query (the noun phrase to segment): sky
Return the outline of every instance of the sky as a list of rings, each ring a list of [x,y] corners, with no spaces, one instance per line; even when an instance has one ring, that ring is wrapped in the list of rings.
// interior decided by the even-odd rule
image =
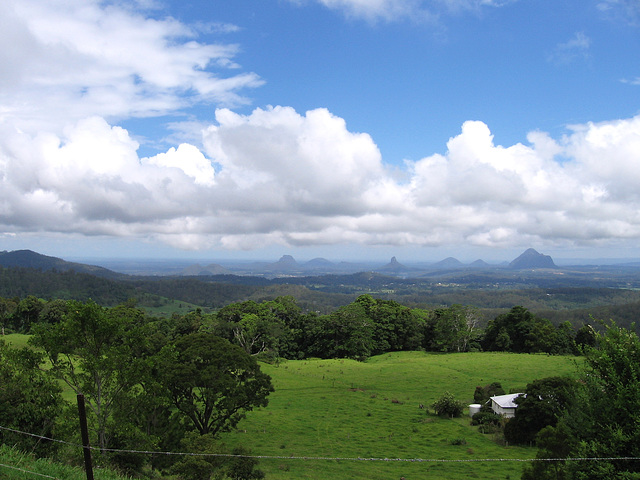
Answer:
[[[397,257],[399,262],[435,261],[451,255],[461,260],[510,260],[529,247],[558,258],[640,258],[640,0],[238,0],[3,0],[0,4],[0,250],[28,249],[64,258],[146,258],[271,259],[288,253],[298,259],[364,260]]]

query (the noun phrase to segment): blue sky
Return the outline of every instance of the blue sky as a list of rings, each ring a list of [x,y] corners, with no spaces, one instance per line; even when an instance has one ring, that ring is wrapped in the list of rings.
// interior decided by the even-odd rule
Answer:
[[[438,260],[450,255],[465,260],[505,260],[530,247],[557,257],[640,257],[640,167],[640,3],[636,0],[238,0],[183,1],[7,0],[0,5],[0,232],[0,250],[27,248],[62,257],[114,257],[271,258],[290,253],[297,258],[361,259]]]

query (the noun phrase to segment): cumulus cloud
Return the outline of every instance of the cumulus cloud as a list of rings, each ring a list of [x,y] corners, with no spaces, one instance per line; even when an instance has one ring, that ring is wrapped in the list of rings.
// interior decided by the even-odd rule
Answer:
[[[89,235],[154,237],[179,248],[258,248],[269,244],[300,245],[355,243],[366,245],[439,245],[520,246],[534,242],[592,244],[611,239],[636,239],[640,238],[640,196],[637,192],[640,143],[640,117],[614,121],[571,126],[564,137],[555,140],[543,132],[531,132],[527,145],[496,146],[488,125],[478,121],[465,122],[459,134],[448,140],[446,153],[427,156],[406,166],[406,181],[400,182],[387,170],[373,139],[368,134],[349,131],[344,120],[321,108],[301,114],[288,107],[273,107],[242,116],[227,109],[218,109],[215,124],[203,131],[204,152],[187,143],[151,158],[138,158],[137,145],[126,131],[95,116],[78,122],[59,136],[51,134],[4,136],[0,165],[0,220],[4,231],[78,232]]]
[[[133,11],[91,0],[68,0],[53,7],[45,0],[8,0],[0,4],[0,237],[46,233],[60,237],[77,235],[153,239],[184,249],[212,248],[249,249],[273,245],[439,245],[521,246],[536,243],[596,244],[613,240],[637,241],[640,237],[640,168],[640,117],[570,126],[560,139],[539,131],[529,132],[526,144],[497,145],[489,126],[480,121],[469,121],[447,142],[444,154],[429,154],[405,165],[400,173],[388,167],[371,135],[350,130],[345,120],[322,108],[301,112],[285,106],[254,109],[250,114],[239,114],[229,106],[217,108],[214,124],[191,124],[202,132],[199,141],[185,139],[158,155],[142,157],[135,136],[117,124],[117,119],[177,111],[190,102],[216,102],[219,106],[239,100],[241,88],[257,85],[257,77],[226,69],[233,61],[235,46],[198,43],[195,31],[172,19],[151,19]],[[505,2],[481,0],[456,3],[496,6]],[[391,3],[381,0],[370,4],[385,10]],[[228,75],[221,79],[213,73],[222,70]],[[407,1],[396,5],[423,5]]]

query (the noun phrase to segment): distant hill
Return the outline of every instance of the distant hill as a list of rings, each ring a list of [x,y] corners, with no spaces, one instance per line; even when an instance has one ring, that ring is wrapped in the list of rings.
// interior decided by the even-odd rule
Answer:
[[[465,265],[457,259],[452,257],[448,257],[443,260],[436,263],[430,266],[431,269],[452,269],[461,268]]]
[[[231,272],[223,266],[216,264],[211,264],[204,266],[198,264],[194,264],[196,265],[191,265],[182,270],[181,275],[190,276],[200,276],[204,275],[208,276],[213,275],[219,275],[230,274]]]
[[[71,262],[66,261],[56,257],[48,256],[29,250],[17,250],[15,251],[4,251],[0,252],[0,266],[7,268],[13,267],[28,268],[44,271],[55,270],[61,272],[73,271],[79,273],[84,273],[110,279],[120,278],[124,275],[112,271],[102,267]]]
[[[334,266],[334,263],[324,258],[319,257],[313,259],[309,261],[304,264],[305,268],[309,269],[324,268],[329,268]]]
[[[509,268],[516,269],[546,268],[557,268],[553,260],[550,256],[541,254],[532,248],[529,248],[509,264]]]
[[[472,268],[478,268],[480,269],[491,268],[491,265],[481,259],[478,259],[470,264],[469,266]]]

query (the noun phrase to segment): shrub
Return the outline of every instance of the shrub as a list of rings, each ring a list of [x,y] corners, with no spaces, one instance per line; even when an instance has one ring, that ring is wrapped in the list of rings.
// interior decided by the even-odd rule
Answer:
[[[456,399],[451,393],[445,392],[441,397],[432,404],[432,407],[437,415],[441,416],[458,417],[462,415],[464,404]]]
[[[501,428],[501,424],[502,420],[501,416],[496,414],[492,412],[486,412],[482,411],[473,415],[471,424],[479,426],[479,431],[486,434],[498,432]]]

